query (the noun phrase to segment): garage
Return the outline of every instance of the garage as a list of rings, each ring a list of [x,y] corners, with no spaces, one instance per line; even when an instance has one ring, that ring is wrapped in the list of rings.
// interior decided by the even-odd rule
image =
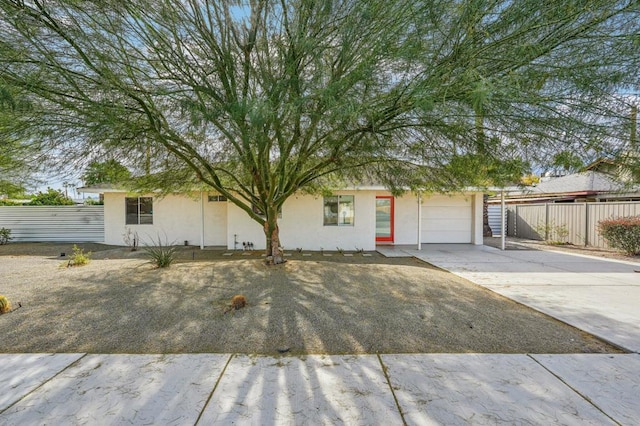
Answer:
[[[423,199],[422,204],[422,220],[421,243],[472,243],[473,206],[472,203],[473,196],[461,196],[434,195]]]

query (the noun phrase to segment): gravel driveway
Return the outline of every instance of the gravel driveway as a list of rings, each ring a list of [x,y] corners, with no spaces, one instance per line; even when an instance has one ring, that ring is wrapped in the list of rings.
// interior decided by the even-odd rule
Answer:
[[[266,354],[424,353],[553,353],[618,352],[615,348],[587,334],[418,260],[385,258],[374,252],[368,258],[356,253],[352,256],[293,253],[286,264],[277,267],[265,266],[259,254],[224,256],[224,252],[181,248],[179,261],[167,269],[154,269],[139,252],[99,245],[80,245],[87,250],[96,250],[91,263],[82,267],[66,268],[66,260],[58,255],[63,251],[71,252],[70,245],[15,243],[0,247],[0,292],[22,308],[0,317],[0,352],[173,353],[193,353],[202,352]],[[245,294],[250,305],[237,311],[228,311],[227,305],[234,294]]]

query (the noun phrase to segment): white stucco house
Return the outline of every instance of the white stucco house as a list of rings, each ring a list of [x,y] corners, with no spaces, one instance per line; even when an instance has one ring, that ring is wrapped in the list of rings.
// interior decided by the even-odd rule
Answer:
[[[339,248],[349,251],[357,249],[374,250],[378,244],[417,245],[421,243],[453,243],[482,244],[482,193],[473,191],[454,194],[419,194],[409,193],[395,198],[382,187],[370,186],[337,191],[331,196],[301,194],[292,196],[283,206],[279,223],[281,243],[287,249],[301,248],[305,250],[335,250]],[[159,238],[166,243],[196,245],[201,247],[220,246],[230,249],[243,249],[243,243],[251,242],[256,250],[265,248],[265,238],[262,228],[243,211],[223,197],[212,192],[198,192],[160,196],[156,194],[133,194],[122,190],[105,187],[87,187],[77,189],[84,193],[104,193],[105,244],[125,245],[123,236],[129,231],[137,233],[141,244],[150,244]]]

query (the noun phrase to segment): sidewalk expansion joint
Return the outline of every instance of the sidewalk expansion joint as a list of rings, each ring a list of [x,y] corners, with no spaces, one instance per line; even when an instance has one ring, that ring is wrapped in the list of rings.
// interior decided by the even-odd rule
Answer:
[[[597,410],[617,425],[622,426],[622,423],[618,421],[608,414],[586,395],[585,395],[565,381],[563,378],[545,366],[545,365],[530,354],[527,354],[527,356],[556,378],[558,380],[590,404]]]
[[[89,354],[85,353],[83,355],[74,361],[67,365],[55,374],[49,378],[43,381],[37,386],[17,400],[2,410],[0,410],[0,415],[14,406],[26,398],[30,395],[37,391],[47,383],[54,379],[67,370],[73,366],[77,364]],[[52,356],[56,356],[53,353]]]
[[[400,405],[392,385],[390,378],[388,374],[388,370],[386,366],[383,362],[381,357],[379,353],[375,353],[378,359],[381,366],[382,370],[394,400],[400,416],[401,417],[403,426],[407,426],[407,422],[406,422],[402,408]]]
[[[218,378],[204,405],[203,406],[194,424],[197,425],[200,421],[203,414],[211,400],[213,395],[217,388],[225,373],[227,368],[231,361],[235,357],[236,353],[230,355],[225,365],[220,373]]]

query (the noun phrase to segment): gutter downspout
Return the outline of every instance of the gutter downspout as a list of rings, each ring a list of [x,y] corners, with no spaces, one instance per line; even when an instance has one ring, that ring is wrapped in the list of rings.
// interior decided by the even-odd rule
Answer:
[[[422,228],[421,224],[422,220],[422,211],[421,206],[422,202],[421,191],[418,191],[417,197],[418,201],[418,213],[417,234],[417,250],[421,251],[421,236]]]
[[[203,250],[204,248],[204,233],[205,231],[204,226],[205,222],[204,217],[204,194],[201,190],[200,195],[201,219],[201,226],[200,245],[200,249]]]
[[[502,189],[501,192],[501,246],[501,250],[504,251],[505,250],[506,240],[506,229],[505,210],[505,206],[504,189]]]

